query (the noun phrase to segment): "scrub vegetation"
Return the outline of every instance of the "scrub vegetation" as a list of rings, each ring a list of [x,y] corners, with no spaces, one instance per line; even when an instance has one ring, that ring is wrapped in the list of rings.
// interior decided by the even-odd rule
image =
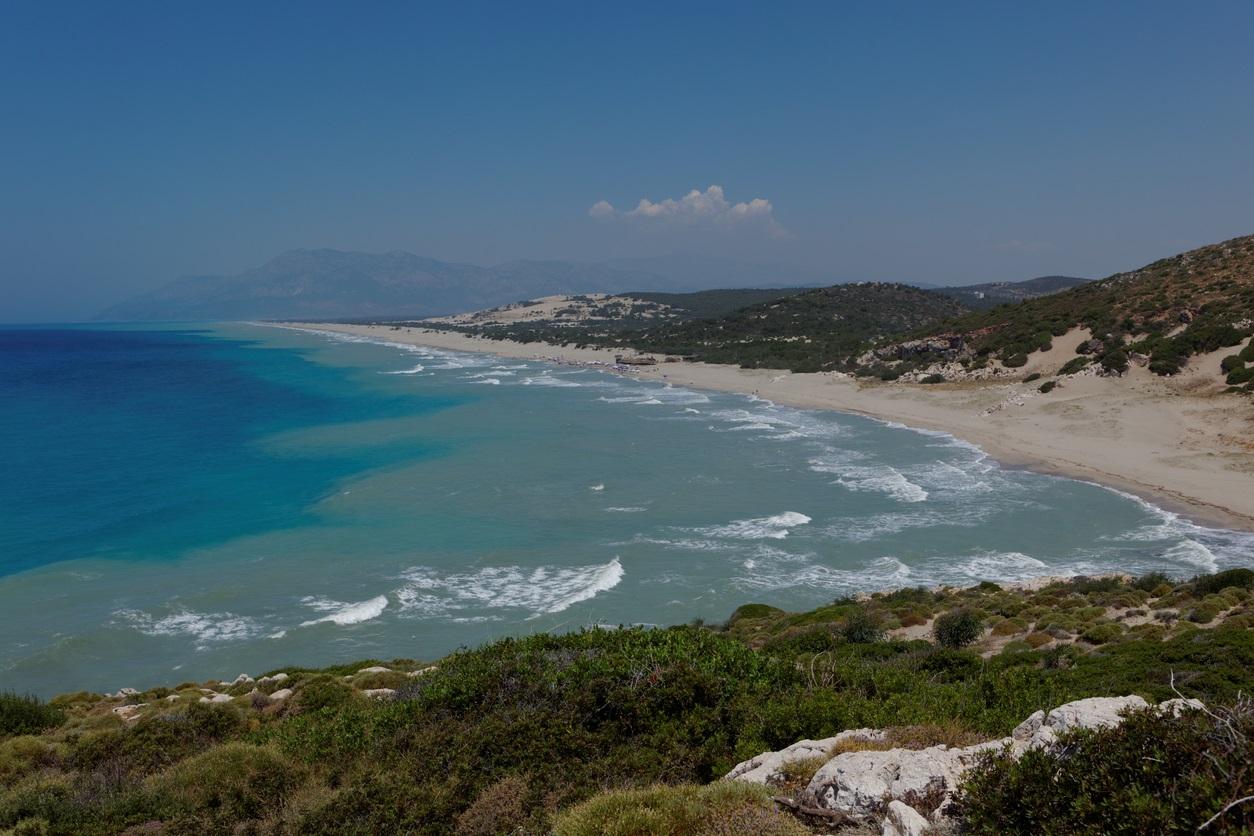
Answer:
[[[506,639],[422,665],[410,660],[371,660],[314,670],[285,667],[257,680],[193,683],[116,695],[68,694],[48,702],[9,695],[0,700],[0,829],[21,833],[615,833],[790,834],[808,831],[760,789],[715,782],[735,764],[761,752],[859,727],[888,728],[895,745],[958,745],[1004,735],[1031,712],[1088,696],[1139,694],[1154,702],[1182,693],[1230,710],[1230,723],[1249,732],[1240,696],[1254,686],[1254,571],[1239,569],[1184,581],[1153,575],[1140,578],[1077,578],[1030,590],[985,583],[966,589],[909,589],[836,601],[812,611],[792,614],[760,603],[740,607],[724,624],[589,630]],[[1077,739],[1066,758],[1044,754],[1013,763],[992,758],[968,785],[962,803],[975,832],[1161,832],[1174,820],[1194,828],[1250,785],[1248,737],[1223,737],[1211,717],[1184,716],[1180,721],[1158,718]],[[1129,758],[1144,751],[1168,763],[1147,769]]]

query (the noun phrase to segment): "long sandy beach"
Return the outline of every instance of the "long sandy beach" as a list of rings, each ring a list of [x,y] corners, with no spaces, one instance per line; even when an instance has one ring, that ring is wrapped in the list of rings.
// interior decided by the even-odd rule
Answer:
[[[1005,380],[934,385],[867,383],[839,374],[742,369],[734,366],[687,362],[667,362],[631,368],[632,376],[689,387],[753,394],[786,405],[842,411],[949,433],[980,446],[1004,464],[1094,481],[1137,495],[1203,522],[1239,529],[1254,529],[1254,413],[1247,398],[1216,395],[1213,376],[1196,371],[1165,380],[1137,367],[1121,378],[1078,376],[1065,379],[1052,393],[1039,394],[1036,383],[1023,384],[1019,373]],[[317,323],[286,323],[290,327],[349,334],[380,340],[460,351],[487,352],[505,357],[612,365],[616,351],[486,339],[453,332],[411,327]],[[1054,370],[1067,355],[1075,356],[1067,339],[1046,355],[1036,355],[1024,372]],[[1197,369],[1219,364],[1216,358],[1195,358]]]

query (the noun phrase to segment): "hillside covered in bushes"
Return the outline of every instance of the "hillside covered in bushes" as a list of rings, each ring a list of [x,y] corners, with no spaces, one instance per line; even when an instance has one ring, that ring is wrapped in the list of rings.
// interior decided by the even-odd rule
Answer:
[[[587,630],[503,640],[432,662],[370,660],[316,670],[285,666],[266,675],[105,694],[68,694],[47,702],[10,694],[0,699],[0,829],[22,834],[189,833],[611,833],[776,834],[864,830],[857,820],[816,820],[797,813],[796,789],[809,779],[803,765],[767,788],[720,781],[731,767],[760,753],[866,726],[882,730],[895,747],[953,746],[1006,735],[1032,712],[1086,697],[1134,694],[1156,702],[1183,694],[1214,707],[1213,713],[1146,717],[1113,729],[1078,734],[1073,745],[1006,762],[993,751],[961,792],[961,820],[975,832],[1188,832],[1251,790],[1250,716],[1240,697],[1254,688],[1254,571],[1238,569],[1185,582],[1159,576],[1061,580],[1034,588],[909,589],[838,601],[806,613],[788,613],[766,605],[743,605],[722,625]],[[1236,832],[1254,822],[1254,809],[1237,805],[1223,814],[1211,832]]]
[[[1145,355],[1151,371],[1164,375],[1179,373],[1191,356],[1236,346],[1254,331],[1254,236],[1245,236],[1158,260],[1139,269],[1117,274],[1058,293],[972,313],[914,333],[917,338],[956,334],[964,340],[974,362],[992,356],[1013,367],[1018,358],[1049,347],[1051,340],[1077,327],[1088,329],[1095,341],[1088,349],[1093,360],[1111,369],[1127,368],[1129,354]]]

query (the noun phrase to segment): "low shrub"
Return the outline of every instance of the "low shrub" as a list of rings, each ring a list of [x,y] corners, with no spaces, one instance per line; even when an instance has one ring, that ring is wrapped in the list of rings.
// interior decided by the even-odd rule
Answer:
[[[1170,587],[1171,580],[1165,573],[1159,572],[1151,572],[1140,576],[1132,582],[1132,588],[1146,592],[1153,593],[1162,585],[1166,584]]]
[[[1079,356],[1070,360],[1060,368],[1057,374],[1061,376],[1074,374],[1082,369],[1091,363],[1091,358],[1083,356]]]
[[[863,609],[858,609],[848,615],[841,631],[842,636],[846,642],[855,643],[871,643],[879,641],[883,638],[884,633],[879,620]]]
[[[810,832],[790,816],[775,809],[767,788],[736,781],[727,781],[701,786],[659,786],[643,789],[613,791],[601,794],[567,810],[556,817],[552,831],[555,836],[669,836],[673,834],[706,834],[722,836],[806,836]]]
[[[1029,383],[1038,380],[1043,376],[1038,372],[1034,372],[1024,377],[1022,382]]]
[[[981,636],[983,629],[980,619],[968,609],[957,609],[939,616],[934,623],[933,632],[935,639],[941,647],[955,649],[964,647],[974,642]]]
[[[1038,387],[1038,391],[1043,394],[1047,394],[1055,389],[1058,385],[1056,381],[1050,380],[1042,384]]]
[[[313,712],[328,708],[338,708],[354,698],[353,689],[341,679],[328,674],[323,674],[311,678],[301,683],[293,698],[295,707],[299,712]]]
[[[517,832],[520,824],[528,818],[530,788],[529,783],[523,776],[507,776],[483,789],[476,797],[469,807],[456,817],[455,832],[458,836],[495,836],[499,834]]]
[[[945,382],[945,378],[942,374],[934,373],[928,375],[920,380],[920,383],[925,384],[937,384]]]
[[[65,713],[60,707],[48,704],[31,695],[20,695],[10,691],[0,692],[0,736],[28,734],[34,734],[62,724],[65,720]]]
[[[276,749],[239,742],[230,742],[185,760],[173,768],[149,780],[147,789],[171,803],[183,817],[202,821],[206,824],[219,820],[230,822],[257,819],[280,809],[283,801],[299,784],[302,771]]]
[[[1123,633],[1122,625],[1112,622],[1108,622],[1091,626],[1081,634],[1081,639],[1091,644],[1104,644],[1118,639]]]
[[[1003,366],[1010,368],[1018,368],[1027,364],[1027,354],[1020,352],[1011,355],[1002,359]]]
[[[1226,377],[1225,382],[1231,386],[1237,386],[1254,381],[1254,367],[1246,367],[1230,372]]]
[[[1196,594],[1205,595],[1216,593],[1226,588],[1233,587],[1248,589],[1254,588],[1254,570],[1246,568],[1235,568],[1208,575],[1198,576],[1191,583]]]
[[[1100,360],[1100,364],[1104,373],[1111,374],[1121,375],[1127,371],[1129,364],[1128,356],[1123,349],[1116,349],[1103,356]]]
[[[1231,803],[1249,794],[1250,764],[1254,762],[1254,718],[1247,703],[1216,718],[1194,711],[1175,719],[1152,711],[1136,712],[1117,728],[1071,732],[1057,748],[1027,750],[1017,762],[1008,752],[993,753],[966,775],[957,801],[964,814],[964,831],[976,834],[1036,833],[1043,834],[1193,834]],[[1230,806],[1211,826],[1210,832],[1248,832],[1254,825],[1254,806],[1247,803]]]
[[[1054,637],[1042,632],[1031,632],[1023,639],[1032,649],[1037,649],[1051,643]]]

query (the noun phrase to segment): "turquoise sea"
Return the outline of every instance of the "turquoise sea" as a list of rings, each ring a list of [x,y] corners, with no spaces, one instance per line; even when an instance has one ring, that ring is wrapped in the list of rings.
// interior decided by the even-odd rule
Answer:
[[[846,593],[909,585],[1017,579],[1042,574],[1161,570],[1185,576],[1251,560],[1254,535],[1201,527],[1133,497],[1087,483],[1001,467],[978,449],[951,437],[837,413],[790,409],[751,397],[672,388],[596,370],[414,348],[262,326],[15,328],[0,332],[0,688],[40,693],[139,687],[367,657],[431,659],[457,647],[526,631],[723,618],[745,601],[808,608]]]

